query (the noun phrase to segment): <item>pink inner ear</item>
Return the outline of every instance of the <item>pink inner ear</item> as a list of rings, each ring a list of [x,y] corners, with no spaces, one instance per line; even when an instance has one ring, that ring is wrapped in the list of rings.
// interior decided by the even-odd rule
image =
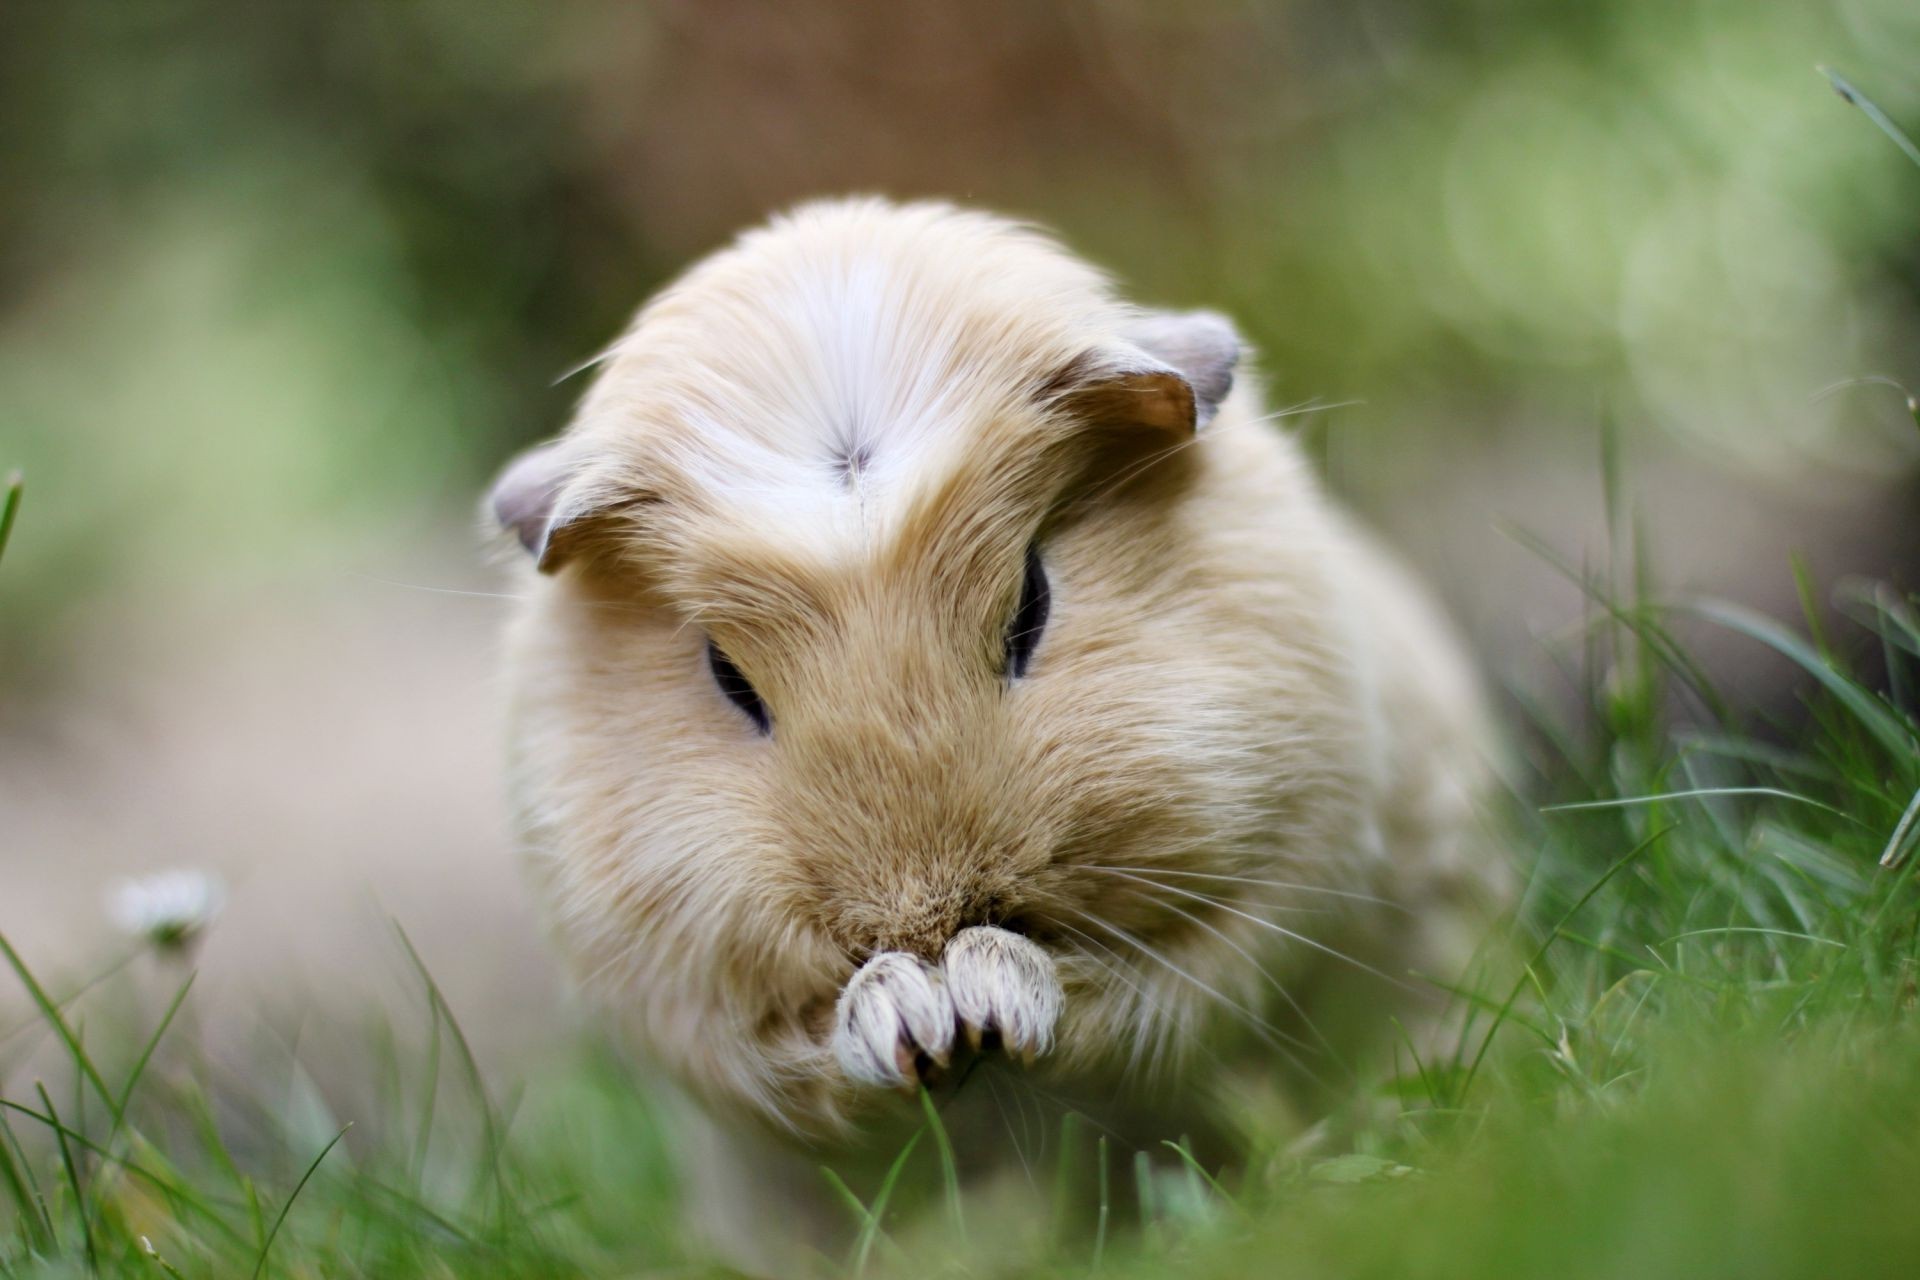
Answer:
[[[554,505],[565,476],[565,468],[557,444],[549,443],[530,450],[514,460],[501,474],[491,490],[490,505],[498,524],[513,531],[522,545],[537,558],[544,552]]]

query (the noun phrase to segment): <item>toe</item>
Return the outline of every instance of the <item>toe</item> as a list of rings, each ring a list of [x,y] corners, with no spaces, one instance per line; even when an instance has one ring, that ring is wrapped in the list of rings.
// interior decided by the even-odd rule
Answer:
[[[907,953],[891,952],[876,955],[859,970],[843,992],[836,1008],[833,1048],[841,1067],[852,1080],[869,1085],[900,1087],[911,1085],[919,1077],[922,1056],[933,1065],[946,1066],[951,1053],[956,1015],[939,971]]]
[[[976,927],[963,930],[948,943],[942,960],[947,988],[955,1012],[976,1047],[986,1035],[996,1034],[1010,1053],[1028,1061],[1052,1048],[1055,1027],[1064,999],[1053,959],[1026,937],[993,927]]]

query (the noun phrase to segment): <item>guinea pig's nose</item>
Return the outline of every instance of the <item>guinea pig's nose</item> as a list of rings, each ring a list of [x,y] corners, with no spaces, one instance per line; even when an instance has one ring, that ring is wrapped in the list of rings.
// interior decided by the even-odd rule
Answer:
[[[959,929],[942,923],[903,922],[898,925],[879,929],[872,933],[869,939],[849,948],[857,962],[883,952],[897,952],[909,954],[929,963],[937,963],[947,942]]]
[[[1026,932],[1016,921],[1022,918],[1008,886],[996,877],[982,883],[972,875],[955,875],[944,883],[908,879],[891,885],[867,883],[843,886],[823,900],[823,915],[828,931],[857,965],[880,952],[903,952],[937,965],[948,943],[960,932],[974,926],[995,925],[1014,933]]]
[[[950,940],[967,927],[991,922],[994,912],[966,900],[950,901],[920,902],[910,906],[898,905],[862,913],[871,926],[853,941],[852,950],[856,961],[880,952],[903,952],[937,965]]]

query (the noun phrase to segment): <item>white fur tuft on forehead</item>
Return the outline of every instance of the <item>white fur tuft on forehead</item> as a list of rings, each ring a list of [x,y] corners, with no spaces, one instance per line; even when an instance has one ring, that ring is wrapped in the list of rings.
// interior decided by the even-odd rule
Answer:
[[[653,447],[710,498],[740,514],[776,520],[796,534],[870,536],[898,516],[909,489],[944,472],[943,455],[961,449],[993,420],[1028,405],[1048,378],[1088,351],[1111,341],[1135,312],[1115,299],[1104,277],[1036,231],[1004,220],[943,205],[854,200],[806,205],[740,238],[735,245],[701,264],[650,304],[614,350],[601,383],[583,409],[582,424],[644,421],[660,426]]]

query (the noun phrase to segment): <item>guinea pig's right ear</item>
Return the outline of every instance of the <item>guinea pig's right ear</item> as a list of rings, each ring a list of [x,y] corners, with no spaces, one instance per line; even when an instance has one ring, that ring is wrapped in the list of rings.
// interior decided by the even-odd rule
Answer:
[[[1229,321],[1214,312],[1142,312],[1126,325],[1112,347],[1088,353],[1055,378],[1048,388],[1057,401],[1077,415],[1107,424],[1126,424],[1158,430],[1177,437],[1189,436],[1208,424],[1231,389],[1241,349],[1238,335]]]
[[[512,461],[497,478],[489,494],[488,505],[501,531],[511,531],[533,558],[539,571],[551,573],[563,564],[576,541],[583,520],[592,512],[589,504],[568,497],[568,486],[577,469],[562,439],[537,445]]]

